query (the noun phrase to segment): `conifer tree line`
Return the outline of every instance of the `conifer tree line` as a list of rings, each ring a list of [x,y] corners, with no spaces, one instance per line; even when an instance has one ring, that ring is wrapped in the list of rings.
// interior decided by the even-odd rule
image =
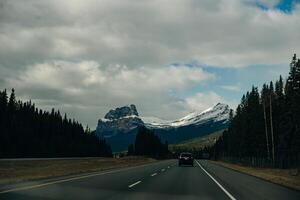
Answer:
[[[168,143],[167,141],[163,144],[158,136],[152,131],[143,126],[139,127],[138,132],[136,136],[135,143],[128,146],[128,155],[132,155],[147,156],[157,158],[163,158],[168,156],[170,152],[169,153],[168,147]]]
[[[223,135],[209,151],[216,158],[229,158],[241,161],[252,157],[251,161],[253,164],[253,158],[258,158],[268,161],[263,163],[271,163],[272,166],[283,167],[287,167],[300,166],[300,62],[295,53],[290,64],[290,71],[286,81],[280,76],[274,85],[272,81],[263,85],[261,91],[254,87],[242,97],[241,102],[238,106],[235,113],[231,112],[230,117],[230,124],[228,130],[224,131]]]
[[[13,88],[9,98],[6,90],[0,92],[0,158],[13,158],[36,157],[64,157],[87,156],[113,156],[109,145],[103,140],[90,133],[89,129],[84,130],[81,124],[74,120],[68,119],[66,113],[63,118],[59,111],[51,110],[51,112],[41,110],[35,107],[35,104],[30,101],[28,102],[17,101],[15,95],[14,89]]]

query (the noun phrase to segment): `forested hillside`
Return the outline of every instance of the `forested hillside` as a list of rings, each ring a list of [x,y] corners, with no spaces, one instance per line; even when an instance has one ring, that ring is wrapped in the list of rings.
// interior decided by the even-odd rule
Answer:
[[[217,141],[216,145],[209,150],[216,158],[249,163],[253,165],[258,162],[261,164],[282,167],[292,167],[300,164],[300,60],[294,55],[290,65],[290,70],[289,75],[285,81],[281,76],[275,83],[264,84],[260,92],[258,88],[254,87],[242,97],[241,102],[237,107],[236,112],[231,114],[230,123],[228,130],[224,132],[222,137]]]
[[[35,106],[31,101],[27,102],[17,101],[16,99],[14,90],[12,90],[9,99],[6,90],[3,91],[0,91],[0,158],[29,157],[59,157],[82,156],[111,156],[110,146],[106,144],[104,140],[100,140],[94,135],[90,133],[89,129],[84,130],[81,124],[76,121],[67,118],[66,113],[63,118],[59,111],[52,110],[51,112],[44,111],[35,107]]]
[[[170,152],[169,153],[168,147],[168,143],[167,141],[164,145],[158,136],[151,130],[146,128],[147,127],[141,126],[143,127],[139,127],[138,132],[136,136],[135,143],[128,146],[128,155],[133,155],[148,156],[156,158],[162,158],[167,157]]]

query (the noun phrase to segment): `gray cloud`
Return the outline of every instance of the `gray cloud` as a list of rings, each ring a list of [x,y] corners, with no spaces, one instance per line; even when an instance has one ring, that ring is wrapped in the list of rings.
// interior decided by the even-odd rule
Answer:
[[[191,94],[187,97],[179,95],[214,79],[214,75],[200,68],[170,67],[170,63],[196,61],[207,66],[234,67],[247,67],[254,64],[263,64],[267,65],[285,63],[293,52],[299,52],[300,8],[296,7],[292,14],[287,14],[274,10],[263,11],[243,0],[205,0],[201,1],[189,0],[155,0],[151,1],[135,0],[103,1],[91,0],[71,0],[67,1],[51,0],[40,1],[34,0],[0,0],[0,87],[16,87],[19,94],[25,99],[33,99],[45,108],[56,106],[87,123],[94,123],[96,116],[101,117],[109,108],[126,103],[135,103],[145,115],[157,115],[167,118],[176,117],[190,110],[196,98],[199,102],[198,109],[207,106],[205,98],[215,101],[222,100],[212,91],[206,91],[207,95]],[[276,5],[276,0],[271,2],[260,1],[269,6]]]
[[[300,27],[299,22],[300,14],[298,9],[290,15],[273,10],[267,12],[237,0],[195,1],[190,0],[184,1],[177,0],[169,1],[131,1],[127,0],[117,1],[94,1],[90,0],[84,1],[25,1],[12,0],[2,4],[0,15],[1,35],[0,39],[1,45],[0,50],[1,60],[7,65],[21,65],[25,62],[28,64],[47,59],[96,60],[101,63],[108,64],[124,64],[131,66],[149,65],[153,66],[164,65],[175,61],[197,59],[209,65],[228,66],[246,66],[254,63],[269,64],[281,62],[294,51],[299,50],[298,31]]]

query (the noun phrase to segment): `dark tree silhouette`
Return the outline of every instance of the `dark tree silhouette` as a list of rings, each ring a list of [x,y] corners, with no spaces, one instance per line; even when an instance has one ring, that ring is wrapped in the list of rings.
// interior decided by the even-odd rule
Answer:
[[[131,145],[129,145],[128,150],[128,155],[137,155],[148,156],[156,158],[162,158],[166,157],[170,153],[168,150],[168,143],[167,141],[164,145],[158,136],[152,131],[143,126],[141,127],[140,127],[136,136],[135,143]]]
[[[240,103],[237,108],[235,114],[230,120],[230,124],[228,130],[224,132],[222,137],[216,143],[213,147],[204,149],[210,153],[214,159],[227,159],[240,162],[248,160],[247,164],[253,164],[257,159],[260,163],[271,163],[270,166],[281,167],[291,167],[300,166],[300,61],[294,54],[290,66],[290,72],[285,84],[281,75],[274,85],[272,81],[268,84],[264,84],[260,94],[257,88],[253,87],[251,91],[246,93],[242,98]]]
[[[68,119],[66,113],[62,119],[62,117],[59,111],[53,109],[49,112],[38,109],[31,101],[27,102],[17,101],[15,95],[14,88],[12,91],[9,98],[8,98],[6,90],[0,92],[0,157],[3,158],[28,157],[58,157],[81,156],[110,156],[112,155],[110,147],[103,139],[100,139],[93,134],[91,134],[88,127],[85,132],[81,124],[74,120]]]

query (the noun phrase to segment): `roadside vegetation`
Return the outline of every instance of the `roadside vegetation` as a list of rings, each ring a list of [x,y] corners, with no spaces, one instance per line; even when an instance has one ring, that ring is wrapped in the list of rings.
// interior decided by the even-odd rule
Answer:
[[[112,155],[111,148],[105,141],[90,133],[89,128],[84,129],[82,125],[73,119],[74,120],[68,119],[66,113],[63,118],[59,111],[51,110],[51,112],[41,110],[35,107],[35,104],[30,101],[28,102],[17,101],[15,95],[14,89],[12,89],[9,99],[6,90],[0,92],[0,158],[14,158],[37,157],[73,157],[98,156],[111,157]]]
[[[44,179],[58,177],[68,175],[73,175],[81,173],[92,172],[98,172],[100,171],[114,169],[142,165],[156,161],[153,159],[144,157],[130,156],[131,157],[115,158],[85,158],[63,159],[39,160],[0,160],[0,186],[20,182],[32,180]]]
[[[213,146],[218,138],[221,137],[224,130],[221,130],[210,134],[206,136],[201,136],[203,137],[196,138],[182,142],[178,144],[175,144],[169,145],[169,150],[172,152],[184,152],[182,151],[195,152],[195,153],[200,150],[201,150],[205,147],[209,147]]]
[[[294,55],[290,65],[290,70],[289,75],[285,81],[281,76],[275,83],[271,82],[263,85],[261,92],[259,92],[257,87],[252,87],[251,91],[246,93],[242,98],[240,103],[237,108],[235,114],[231,113],[229,128],[226,130],[213,147],[209,150],[214,159],[225,160],[230,162],[239,163],[250,166],[259,167],[300,168],[300,76],[300,60]]]

